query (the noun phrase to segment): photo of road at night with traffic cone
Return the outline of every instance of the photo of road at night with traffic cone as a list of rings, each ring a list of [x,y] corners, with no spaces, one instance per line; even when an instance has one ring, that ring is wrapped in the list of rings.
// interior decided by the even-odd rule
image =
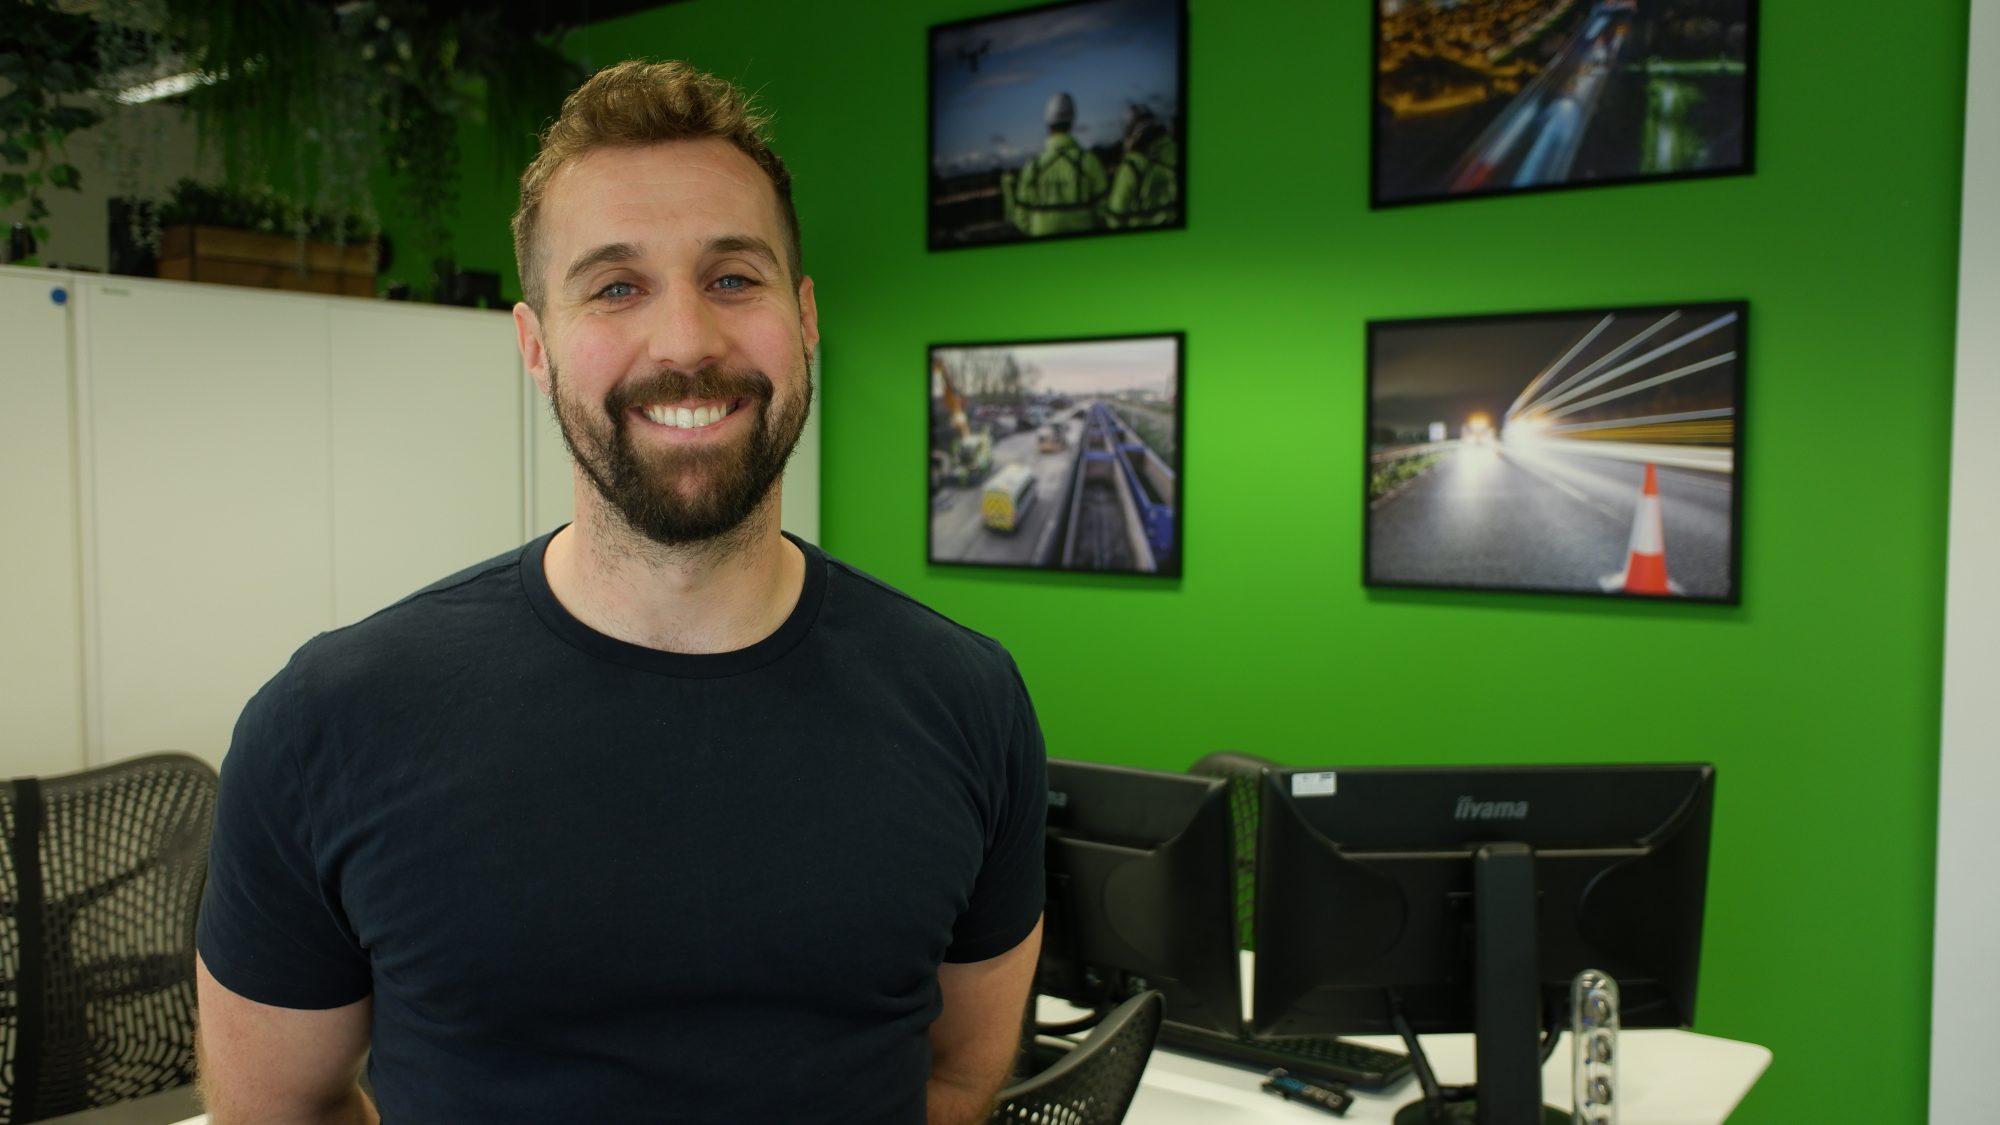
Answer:
[[[1745,304],[1729,302],[1370,323],[1364,582],[1370,585],[1490,589],[1738,603],[1742,374]]]

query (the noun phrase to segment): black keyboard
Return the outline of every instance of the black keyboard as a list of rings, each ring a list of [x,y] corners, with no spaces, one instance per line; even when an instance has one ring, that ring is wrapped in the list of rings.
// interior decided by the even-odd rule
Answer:
[[[1393,1085],[1412,1072],[1411,1061],[1405,1053],[1374,1048],[1335,1038],[1307,1037],[1264,1039],[1219,1034],[1169,1022],[1162,1025],[1158,1042],[1167,1048],[1267,1071],[1281,1067],[1300,1077],[1330,1079],[1355,1087],[1380,1088]]]

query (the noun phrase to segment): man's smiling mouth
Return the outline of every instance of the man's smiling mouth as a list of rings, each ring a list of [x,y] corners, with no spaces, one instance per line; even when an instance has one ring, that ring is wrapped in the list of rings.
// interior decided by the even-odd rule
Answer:
[[[701,405],[697,407],[661,405],[640,408],[640,412],[650,421],[663,426],[679,429],[693,429],[705,427],[720,421],[739,409],[744,400],[735,399],[722,403]]]

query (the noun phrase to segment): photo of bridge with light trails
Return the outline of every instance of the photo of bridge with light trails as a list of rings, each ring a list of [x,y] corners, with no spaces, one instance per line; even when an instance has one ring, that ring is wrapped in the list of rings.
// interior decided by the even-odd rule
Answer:
[[[1667,176],[1715,175],[1749,171],[1755,22],[1750,0],[1377,0],[1374,201],[1383,204]]]
[[[1746,305],[1735,302],[1505,316],[1372,322],[1369,326],[1369,393],[1365,582],[1372,585],[1497,589],[1736,602],[1742,359]]]

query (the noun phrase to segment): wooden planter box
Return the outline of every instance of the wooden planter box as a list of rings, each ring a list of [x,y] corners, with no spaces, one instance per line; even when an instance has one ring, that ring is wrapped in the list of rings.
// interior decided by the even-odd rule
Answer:
[[[295,236],[203,226],[177,226],[162,231],[156,276],[163,278],[243,286],[369,297],[375,296],[376,247],[373,242],[344,246],[314,240],[301,244]]]

